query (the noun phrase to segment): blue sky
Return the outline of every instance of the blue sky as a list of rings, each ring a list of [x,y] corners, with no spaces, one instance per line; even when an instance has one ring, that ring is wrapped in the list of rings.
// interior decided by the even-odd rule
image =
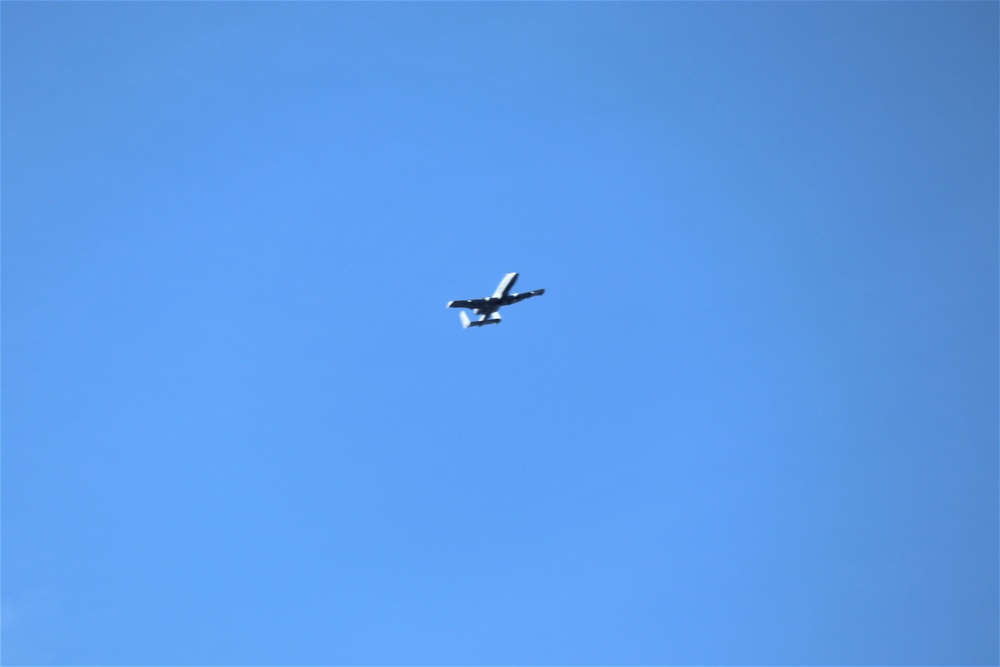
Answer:
[[[5,664],[101,665],[276,664],[996,664],[998,660],[998,3],[29,3],[2,3],[2,657]],[[446,301],[488,295],[507,271],[520,271],[519,290],[546,288],[546,295],[506,309],[501,326],[465,331]]]

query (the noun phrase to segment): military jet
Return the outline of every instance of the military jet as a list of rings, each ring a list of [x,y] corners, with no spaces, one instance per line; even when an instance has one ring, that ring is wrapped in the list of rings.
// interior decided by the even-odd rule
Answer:
[[[518,272],[505,274],[493,295],[482,299],[462,300],[449,301],[446,307],[471,309],[475,314],[481,317],[477,320],[470,320],[464,311],[459,312],[463,328],[476,327],[500,323],[501,317],[498,311],[500,307],[510,305],[528,298],[544,294],[545,290],[541,289],[523,293],[510,294],[511,289],[518,277]]]

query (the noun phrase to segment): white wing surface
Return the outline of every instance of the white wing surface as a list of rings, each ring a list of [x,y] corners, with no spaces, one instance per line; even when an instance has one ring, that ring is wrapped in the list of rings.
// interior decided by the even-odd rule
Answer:
[[[493,295],[494,298],[507,296],[516,281],[518,277],[518,273],[514,272],[513,273],[509,273],[504,276]]]

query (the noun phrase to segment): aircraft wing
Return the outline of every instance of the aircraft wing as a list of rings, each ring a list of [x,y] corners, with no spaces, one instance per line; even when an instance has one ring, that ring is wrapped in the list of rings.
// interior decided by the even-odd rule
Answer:
[[[480,308],[486,305],[485,299],[475,299],[473,300],[456,300],[448,302],[446,307],[451,308],[462,308],[475,309]]]
[[[518,273],[515,272],[509,273],[504,276],[496,290],[492,296],[495,298],[504,297],[508,296],[512,287],[517,280],[518,276]]]
[[[520,293],[514,294],[509,296],[510,302],[512,304],[528,298],[544,294],[545,290],[540,288],[539,290],[529,291],[531,292]]]

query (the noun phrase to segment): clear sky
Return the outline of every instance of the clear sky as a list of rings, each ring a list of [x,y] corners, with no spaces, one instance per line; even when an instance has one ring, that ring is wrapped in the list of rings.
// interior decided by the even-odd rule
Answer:
[[[2,3],[2,658],[6,665],[511,664],[994,664],[998,663],[998,3]],[[546,288],[546,295],[505,309],[501,326],[464,330],[447,300],[487,296],[507,271],[521,272],[518,290]]]

